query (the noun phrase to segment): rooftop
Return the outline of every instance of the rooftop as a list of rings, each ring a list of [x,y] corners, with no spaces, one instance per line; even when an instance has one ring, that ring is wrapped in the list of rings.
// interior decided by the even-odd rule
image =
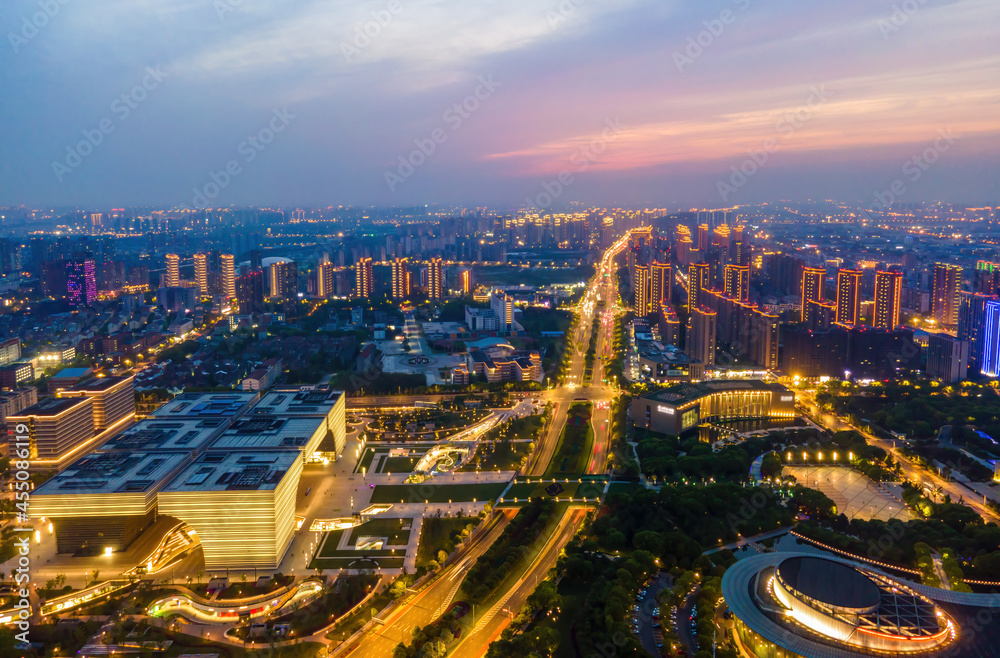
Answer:
[[[273,452],[260,452],[252,450],[235,451],[231,452],[209,450],[182,471],[163,488],[162,493],[249,490],[267,491],[275,489],[289,470],[299,458],[298,451]]]
[[[18,418],[30,416],[41,417],[54,417],[62,414],[80,405],[87,404],[92,404],[91,398],[82,397],[75,397],[73,398],[46,398],[36,404],[29,407],[16,414],[12,414],[10,418]]]
[[[155,492],[157,484],[176,467],[180,466],[187,457],[185,454],[158,454],[138,452],[125,453],[115,452],[91,454],[78,460],[66,469],[41,485],[32,493],[32,497],[77,494],[142,493]]]
[[[91,368],[66,368],[61,370],[53,376],[53,379],[76,378],[81,378],[91,373]]]
[[[272,391],[262,396],[260,400],[250,411],[250,415],[317,416],[326,416],[335,405],[345,396],[344,391],[312,390],[310,391]]]
[[[114,376],[104,377],[97,377],[77,383],[64,391],[70,392],[74,391],[95,392],[106,391],[125,382],[134,379],[131,375],[127,377]]]
[[[280,449],[293,449],[297,452],[305,447],[318,428],[315,418],[291,418],[266,415],[249,415],[236,420],[211,446],[211,450]]]
[[[184,417],[193,418],[216,417],[234,417],[245,411],[259,397],[257,392],[241,392],[226,392],[184,393],[174,398],[155,411],[152,416],[159,418],[169,418]]]
[[[202,448],[229,426],[228,420],[220,418],[192,419],[179,418],[175,419],[160,419],[153,417],[136,424],[113,438],[102,446],[101,451],[123,451],[190,452]]]
[[[678,405],[682,405],[716,393],[743,391],[769,391],[775,393],[790,393],[789,389],[780,384],[767,382],[759,380],[721,380],[696,383],[684,383],[675,385],[647,394],[642,398]]]

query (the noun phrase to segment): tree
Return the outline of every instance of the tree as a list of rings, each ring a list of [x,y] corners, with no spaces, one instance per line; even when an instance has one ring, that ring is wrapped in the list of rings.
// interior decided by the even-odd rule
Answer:
[[[97,582],[100,574],[100,570],[98,569],[94,569],[91,573],[93,582]]]

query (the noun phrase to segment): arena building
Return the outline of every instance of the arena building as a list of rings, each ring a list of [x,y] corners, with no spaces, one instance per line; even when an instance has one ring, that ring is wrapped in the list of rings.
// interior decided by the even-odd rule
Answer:
[[[722,422],[736,420],[775,418],[791,418],[796,415],[794,393],[783,385],[755,380],[719,380],[696,383],[677,384],[634,399],[630,406],[630,417],[635,425],[659,433],[678,435],[705,422]]]
[[[883,655],[943,656],[948,655],[983,656],[996,654],[981,652],[997,640],[997,629],[992,629],[993,638],[981,629],[964,635],[960,620],[974,618],[979,608],[1000,608],[1000,601],[995,596],[954,592],[914,584],[851,561],[830,555],[795,553],[768,553],[741,559],[726,571],[722,583],[722,594],[732,613],[734,635],[744,652],[759,658],[824,658]]]

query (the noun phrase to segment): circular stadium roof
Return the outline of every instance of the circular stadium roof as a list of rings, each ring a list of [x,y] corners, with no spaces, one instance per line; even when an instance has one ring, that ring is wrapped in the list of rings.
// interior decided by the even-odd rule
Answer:
[[[810,598],[834,607],[854,610],[875,608],[881,602],[881,594],[877,585],[868,577],[861,572],[848,565],[819,557],[793,557],[780,563],[777,569],[779,577],[790,587]]]

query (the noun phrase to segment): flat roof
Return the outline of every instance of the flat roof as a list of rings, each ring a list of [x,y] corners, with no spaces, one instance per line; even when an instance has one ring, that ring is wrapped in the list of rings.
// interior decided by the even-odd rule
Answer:
[[[261,449],[286,449],[302,451],[319,427],[315,418],[294,418],[266,415],[247,415],[235,420],[229,428],[211,444],[210,450],[239,450],[256,448]]]
[[[41,485],[31,493],[32,497],[73,494],[148,493],[156,490],[156,485],[174,469],[181,465],[187,458],[187,454],[177,453],[111,452],[91,454],[76,461],[67,468]]]
[[[311,417],[328,415],[330,411],[345,395],[344,391],[338,390],[282,391],[278,390],[269,392],[263,395],[258,403],[250,409],[250,415],[307,416]]]
[[[113,451],[122,451],[189,452],[203,448],[229,426],[228,420],[220,418],[190,419],[185,418],[165,419],[151,417],[139,422],[113,438],[100,448],[100,452]]]
[[[63,391],[76,391],[95,392],[106,391],[124,382],[135,379],[133,375],[126,377],[116,376],[98,377],[92,378],[76,384]]]
[[[255,392],[229,391],[225,392],[199,392],[183,393],[177,396],[153,412],[152,416],[159,418],[178,417],[200,418],[205,417],[234,417],[244,412],[257,399],[259,394]]]
[[[92,404],[91,398],[81,397],[71,397],[69,398],[46,398],[39,402],[15,414],[11,414],[10,418],[19,418],[31,416],[42,417],[55,417],[77,406],[84,404]]]
[[[720,380],[695,383],[680,383],[642,396],[641,398],[676,405],[682,405],[716,393],[744,391],[769,391],[775,393],[791,393],[790,389],[778,383],[765,382],[760,380]]]
[[[77,378],[90,374],[92,372],[90,368],[66,368],[61,370],[52,377],[52,379]]]
[[[262,452],[254,450],[231,451],[221,450],[208,450],[175,477],[162,489],[161,493],[187,492],[234,491],[263,491],[275,489],[289,470],[300,459],[298,451],[274,451]]]

